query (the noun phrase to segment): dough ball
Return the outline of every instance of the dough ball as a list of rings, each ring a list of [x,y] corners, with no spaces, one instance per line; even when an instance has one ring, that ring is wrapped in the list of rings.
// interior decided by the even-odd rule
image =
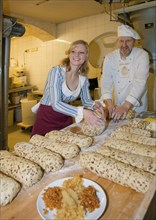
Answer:
[[[84,122],[82,124],[81,128],[83,133],[88,136],[97,136],[103,133],[105,129],[106,125],[105,126],[105,122],[101,121],[101,124],[98,126],[91,126]]]

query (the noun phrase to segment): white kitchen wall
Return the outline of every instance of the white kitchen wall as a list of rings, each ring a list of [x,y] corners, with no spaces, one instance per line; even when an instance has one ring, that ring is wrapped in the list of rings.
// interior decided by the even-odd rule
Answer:
[[[57,26],[57,39],[45,42],[43,42],[39,39],[35,37],[31,36],[25,36],[17,38],[13,38],[11,42],[11,56],[9,57],[16,59],[18,62],[18,66],[25,67],[28,78],[28,82],[33,85],[37,86],[39,90],[43,89],[48,72],[51,67],[58,64],[65,56],[65,52],[68,48],[70,42],[80,39],[86,40],[89,44],[94,38],[106,32],[111,31],[116,31],[119,24],[120,23],[109,21],[109,15],[105,14],[100,14],[98,15],[92,16],[79,19],[64,23]],[[90,64],[89,78],[93,78],[96,77],[100,78],[101,73],[101,69],[94,68]]]
[[[107,32],[116,31],[117,27],[120,23],[114,21],[110,21],[110,18],[108,14],[100,14],[93,16],[87,17],[60,24],[57,27],[57,39],[49,41],[44,42],[37,38],[33,36],[25,36],[17,38],[13,38],[11,41],[11,53],[10,58],[15,58],[18,62],[18,66],[23,67],[26,69],[29,84],[37,86],[39,90],[43,90],[49,69],[53,66],[58,64],[65,56],[65,52],[68,48],[70,42],[80,39],[86,40],[89,43],[98,36]],[[149,100],[149,110],[156,110],[156,98],[155,94],[156,82],[156,74],[151,74],[148,82],[149,94],[148,92]],[[100,80],[101,72],[101,68],[95,68],[90,65],[89,78],[93,78],[98,77]]]

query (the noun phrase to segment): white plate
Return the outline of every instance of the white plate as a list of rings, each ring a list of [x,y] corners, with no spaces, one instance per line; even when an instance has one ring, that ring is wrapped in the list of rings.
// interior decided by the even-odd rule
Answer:
[[[83,185],[86,187],[90,185],[92,185],[97,191],[97,195],[100,201],[100,207],[96,209],[92,213],[88,212],[87,212],[85,217],[84,220],[89,220],[93,219],[96,220],[101,216],[104,211],[106,207],[106,195],[103,189],[96,183],[88,179],[84,178],[83,179]],[[53,182],[44,188],[39,195],[37,201],[37,209],[39,213],[42,218],[42,219],[47,220],[54,220],[54,217],[56,213],[56,210],[50,211],[48,209],[48,213],[46,216],[43,211],[43,210],[45,207],[46,209],[45,204],[42,198],[42,195],[48,187],[61,186],[62,186],[62,183],[66,180],[71,178],[73,177],[69,177],[67,178],[63,178]]]

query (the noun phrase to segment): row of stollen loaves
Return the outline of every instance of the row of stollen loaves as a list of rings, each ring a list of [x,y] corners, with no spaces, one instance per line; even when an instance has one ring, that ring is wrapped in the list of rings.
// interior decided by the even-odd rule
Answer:
[[[44,173],[55,172],[59,170],[63,167],[65,159],[70,159],[76,157],[80,152],[81,148],[85,147],[86,148],[92,146],[93,138],[82,135],[74,135],[75,145],[72,140],[73,136],[69,134],[67,140],[70,139],[70,141],[60,141],[38,135],[34,135],[30,140],[29,143],[25,142],[20,142],[15,144],[13,153],[5,150],[0,151],[0,159],[1,163],[0,170],[3,173],[0,173],[0,181],[1,185],[0,192],[1,197],[0,198],[0,205],[2,206],[6,205],[12,201],[20,191],[22,187],[25,188],[29,187],[40,181]],[[62,137],[62,133],[61,130],[58,136]]]

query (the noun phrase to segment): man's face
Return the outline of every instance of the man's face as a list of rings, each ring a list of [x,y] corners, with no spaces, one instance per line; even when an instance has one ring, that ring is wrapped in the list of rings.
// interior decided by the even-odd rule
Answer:
[[[129,54],[130,54],[133,47],[134,47],[135,39],[134,39],[131,37],[119,37],[118,41],[118,45],[120,50],[120,54],[125,57],[129,56]]]

